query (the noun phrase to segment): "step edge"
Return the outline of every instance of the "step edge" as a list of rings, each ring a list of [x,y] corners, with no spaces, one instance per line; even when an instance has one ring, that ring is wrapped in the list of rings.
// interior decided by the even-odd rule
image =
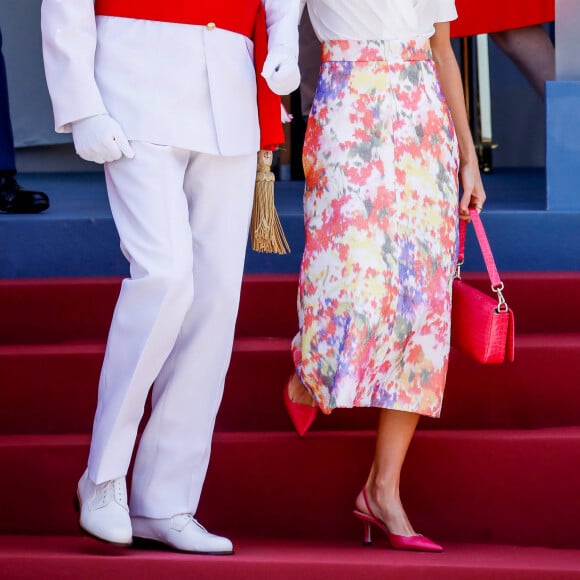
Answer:
[[[100,353],[105,349],[106,340],[92,340],[84,340],[50,343],[28,343],[0,344],[0,357],[19,355],[24,356],[55,354],[85,354]],[[580,332],[528,332],[516,334],[516,349],[540,347],[544,350],[557,349],[564,347],[577,348],[580,344]],[[242,335],[234,338],[233,352],[258,352],[289,351],[293,336],[262,336]]]
[[[553,548],[542,546],[522,546],[510,544],[485,544],[454,542],[445,542],[445,561],[438,555],[423,554],[420,559],[414,554],[392,551],[387,559],[383,559],[383,551],[365,549],[348,540],[334,541],[303,541],[291,539],[276,540],[254,536],[239,536],[233,539],[241,551],[227,560],[241,566],[258,561],[266,565],[274,564],[287,566],[302,565],[306,562],[318,563],[322,566],[332,565],[341,566],[348,565],[347,561],[331,561],[320,559],[319,555],[331,551],[334,555],[339,550],[347,550],[358,556],[357,552],[363,549],[361,558],[351,564],[374,566],[380,563],[386,570],[390,566],[428,567],[443,570],[447,568],[457,570],[466,569],[465,557],[471,554],[477,561],[479,570],[499,570],[512,571],[533,569],[538,572],[578,572],[580,560],[580,549],[568,548]],[[18,558],[21,562],[24,553],[30,559],[46,559],[47,551],[55,541],[66,543],[65,549],[70,546],[85,545],[93,541],[82,536],[74,536],[67,534],[34,535],[30,534],[0,534],[0,562]],[[72,551],[50,554],[51,561],[57,561],[102,558],[102,555],[91,552],[84,554]],[[183,555],[168,551],[139,551],[139,560],[165,561],[169,558],[182,559]],[[264,555],[271,554],[273,550],[280,553],[280,560],[264,559]],[[215,566],[221,566],[225,558],[215,558]],[[297,551],[302,551],[302,559],[296,556]],[[32,543],[40,549],[34,550]]]
[[[564,427],[548,427],[533,429],[458,429],[416,430],[415,439],[436,440],[457,440],[465,442],[481,440],[492,441],[520,441],[531,444],[540,441],[549,441],[556,442],[573,440],[576,444],[580,443],[580,426],[568,426]],[[30,447],[39,446],[46,447],[67,445],[86,445],[90,440],[90,434],[30,434],[0,435],[0,447]],[[219,431],[214,433],[213,442],[219,444],[261,442],[268,442],[273,444],[290,439],[297,440],[297,435],[291,431],[255,431],[251,432],[229,431]],[[356,439],[373,439],[375,435],[375,430],[339,431],[321,431],[311,431],[299,440],[305,443],[327,440]]]

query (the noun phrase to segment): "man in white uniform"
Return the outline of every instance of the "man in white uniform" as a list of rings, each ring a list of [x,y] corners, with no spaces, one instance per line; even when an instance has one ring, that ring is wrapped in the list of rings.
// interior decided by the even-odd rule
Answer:
[[[78,484],[81,528],[99,539],[126,546],[136,537],[157,540],[180,550],[203,553],[232,553],[230,540],[209,533],[194,520],[208,463],[213,429],[231,353],[256,172],[256,155],[260,142],[252,39],[227,27],[256,10],[266,17],[268,54],[261,73],[274,93],[288,94],[298,86],[298,0],[206,0],[193,3],[149,0],[42,0],[43,57],[58,132],[72,132],[76,152],[84,159],[104,164],[110,205],[132,276],[123,283],[110,330],[101,378],[88,465]],[[125,480],[146,398],[153,382],[153,408],[136,453],[129,510]]]

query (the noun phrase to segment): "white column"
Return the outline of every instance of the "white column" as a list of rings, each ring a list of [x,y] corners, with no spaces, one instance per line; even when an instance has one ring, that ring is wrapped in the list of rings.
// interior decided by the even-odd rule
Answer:
[[[491,96],[488,36],[486,34],[477,35],[477,54],[478,80],[480,115],[481,125],[481,139],[483,143],[491,144],[492,140],[492,119]]]

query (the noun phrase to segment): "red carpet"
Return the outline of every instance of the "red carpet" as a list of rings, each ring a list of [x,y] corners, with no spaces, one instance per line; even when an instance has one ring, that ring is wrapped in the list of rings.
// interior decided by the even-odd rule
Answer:
[[[503,578],[580,578],[580,389],[580,273],[517,273],[504,275],[507,300],[516,313],[517,347],[514,365],[480,366],[453,351],[442,419],[422,420],[403,473],[403,498],[416,528],[444,544],[444,555],[406,554],[386,549],[384,539],[368,550],[360,546],[361,528],[350,512],[372,455],[376,411],[363,409],[320,417],[304,440],[294,434],[282,404],[281,388],[291,369],[289,345],[296,323],[296,277],[283,275],[249,276],[245,278],[236,341],[199,517],[210,529],[233,536],[238,554],[228,558],[195,557],[167,552],[120,551],[79,536],[72,503],[76,482],[86,460],[98,376],[109,321],[119,285],[118,279],[1,280],[0,297],[4,306],[0,336],[0,578],[234,578],[447,578],[456,579]],[[464,276],[485,288],[483,274]]]
[[[76,580],[127,580],[133,578],[152,580],[170,578],[261,580],[297,579],[304,580],[411,580],[537,580],[567,580],[579,577],[580,557],[576,551],[518,547],[457,544],[446,545],[447,551],[441,554],[416,554],[385,550],[384,544],[364,548],[348,542],[310,542],[239,539],[236,543],[236,555],[224,557],[207,557],[156,551],[120,550],[97,543],[91,539],[64,537],[13,537],[4,537],[0,550],[0,577],[7,579],[36,580],[40,578]]]

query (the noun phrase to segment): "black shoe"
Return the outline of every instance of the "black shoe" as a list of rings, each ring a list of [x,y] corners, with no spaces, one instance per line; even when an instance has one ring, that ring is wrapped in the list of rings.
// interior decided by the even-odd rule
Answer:
[[[25,190],[19,185],[13,175],[0,175],[0,211],[8,213],[38,213],[47,209],[50,205],[48,196],[44,192]]]

